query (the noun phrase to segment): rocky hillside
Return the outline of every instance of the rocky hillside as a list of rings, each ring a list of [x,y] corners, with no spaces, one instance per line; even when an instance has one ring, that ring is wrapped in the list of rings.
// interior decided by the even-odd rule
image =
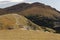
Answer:
[[[60,17],[60,13],[56,10],[49,6],[44,5],[39,3],[34,3],[32,4],[33,6],[25,10],[18,13],[18,14],[23,15],[30,20],[36,24],[42,26],[54,29],[54,30],[58,31],[58,29],[60,26],[56,26],[54,23],[56,22],[60,22],[60,18],[58,17]],[[54,27],[55,25],[56,27],[57,28]],[[57,25],[58,25],[58,24],[57,23]],[[59,30],[59,32],[60,32],[60,31]]]
[[[32,23],[27,19],[23,16],[16,14],[8,14],[4,15],[1,15],[0,18],[0,29],[12,29],[22,27],[20,28],[25,28],[29,30],[30,28],[31,25],[32,27]],[[33,24],[33,27],[31,29],[35,26]],[[37,26],[37,28],[38,28],[38,27]]]
[[[20,28],[24,30],[24,29],[27,30],[46,30],[44,29],[40,26],[37,25],[33,23],[23,16],[16,14],[6,14],[8,15],[4,15],[0,16],[0,29],[19,29]],[[47,31],[51,31],[47,28],[46,29]],[[52,32],[56,32],[51,29],[52,30],[51,32],[54,31]]]
[[[30,30],[40,30],[45,31],[45,30],[49,32],[56,32],[52,29],[46,28],[47,27],[44,28],[35,24],[23,16],[16,14],[8,14],[0,16],[0,30],[4,30],[5,29],[6,30],[17,29]]]
[[[10,7],[4,8],[4,10],[10,12],[5,14],[10,14],[17,13],[17,14],[25,16],[27,18],[34,23],[40,26],[42,26],[50,28],[56,30],[57,27],[54,26],[57,26],[53,23],[58,22],[60,22],[60,12],[58,11],[54,8],[53,8],[50,6],[37,2],[31,4],[27,3],[21,3]],[[58,28],[59,28],[59,27],[58,26]],[[60,32],[60,31],[59,30],[59,32]]]
[[[23,9],[27,9],[27,7],[31,4],[27,3],[22,3],[9,7],[3,9],[9,12],[19,12],[25,10]]]
[[[27,3],[23,3],[17,4],[3,9],[10,12],[20,12],[24,10],[29,9],[29,8],[38,6],[41,7],[49,8],[58,12],[60,11],[58,11],[54,8],[53,8],[50,6],[44,4],[42,3],[36,2],[31,4]]]
[[[60,34],[56,34],[59,33],[60,33],[60,12],[56,10],[56,9],[44,4],[36,2],[37,3],[28,4],[30,3],[22,3],[9,7],[2,9],[0,9],[0,40],[60,40]]]

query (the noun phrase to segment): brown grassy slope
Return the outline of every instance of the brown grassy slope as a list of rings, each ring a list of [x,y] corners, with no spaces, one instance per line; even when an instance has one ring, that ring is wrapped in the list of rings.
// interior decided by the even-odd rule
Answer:
[[[43,7],[45,8],[41,7],[37,6],[38,7],[33,7],[23,11],[19,14],[21,14],[25,16],[34,15],[42,16],[43,17],[47,17],[52,19],[56,19],[56,17],[59,18],[60,16],[60,14],[57,12],[49,8]]]
[[[53,8],[50,6],[46,5],[42,3],[36,2],[35,2],[31,4],[27,3],[22,3],[14,5],[10,7],[4,8],[4,10],[11,12],[20,12],[27,9],[34,7],[37,7],[38,6],[42,8],[43,7],[49,8],[53,10],[54,10],[59,13],[59,11],[54,8]]]
[[[8,15],[4,15],[0,16],[0,26],[4,28],[5,26],[5,28],[10,27],[12,27],[17,26],[15,27],[20,26],[28,26],[27,22],[28,24],[28,20],[24,17],[17,14],[6,14]]]
[[[8,14],[4,15],[1,15],[0,18],[0,29],[4,29],[2,30],[7,29],[17,29],[21,28],[27,30],[44,30],[42,31],[46,30],[50,32],[56,32],[54,30],[47,28],[45,28],[45,29],[40,26],[37,25],[32,22],[23,16],[16,14]]]
[[[3,30],[1,31],[0,29],[0,40],[60,40],[60,34],[48,33],[49,32],[37,31],[32,31],[31,29],[31,31],[16,29],[18,30]]]
[[[11,7],[5,8],[5,10],[8,10],[9,12],[13,12],[14,13],[14,12],[17,12],[17,14],[23,15],[25,16],[36,24],[40,25],[40,26],[44,26],[44,27],[50,27],[50,28],[54,28],[54,24],[53,23],[58,20],[60,21],[60,18],[59,17],[60,17],[60,13],[55,9],[47,5],[44,5],[45,4],[39,3],[37,2],[37,3],[28,4],[28,3],[22,3],[22,4],[18,4]],[[28,18],[29,16],[38,16],[36,20],[36,17],[33,17],[32,19],[30,19],[32,17]],[[43,21],[41,22],[41,20]],[[18,13],[19,12],[19,13]],[[43,20],[42,19],[43,19]]]
[[[35,7],[30,8],[25,10],[21,12],[19,12],[20,15],[24,15],[25,17],[29,19],[36,24],[42,26],[52,28],[56,30],[54,26],[54,22],[56,21],[60,21],[60,13],[59,13],[56,11],[48,7],[35,6]]]
[[[24,26],[29,26],[29,23],[31,22],[27,21],[29,20],[24,17],[20,15],[16,14],[7,14],[5,15],[0,16],[0,26],[5,28],[10,27],[12,27],[17,26],[15,27],[19,26],[17,27]],[[32,25],[31,23],[30,25]]]
[[[20,26],[27,25],[27,19],[22,16],[21,16],[17,14],[6,14],[8,15],[4,15],[0,16],[0,24],[3,24],[1,26],[6,27],[13,26],[11,27],[16,26]]]
[[[22,13],[21,14],[25,15],[29,15],[27,14],[31,15],[34,14],[32,15],[37,15],[35,14],[42,16],[55,19],[60,17],[60,13],[54,8],[53,8],[50,6],[44,4],[42,3],[36,2],[31,4],[27,3],[22,3],[15,5],[14,5],[10,7],[4,8],[4,10],[10,12],[10,13],[13,12],[13,13],[18,12],[16,13],[20,12]],[[21,11],[22,11],[23,12],[21,12]],[[20,13],[19,13],[19,14],[20,14]]]

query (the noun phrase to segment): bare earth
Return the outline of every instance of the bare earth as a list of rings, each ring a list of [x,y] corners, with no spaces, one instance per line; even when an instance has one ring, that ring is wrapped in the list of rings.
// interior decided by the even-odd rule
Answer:
[[[48,33],[49,32],[37,31],[29,30],[31,31],[26,30],[22,30],[18,29],[16,30],[0,30],[0,40],[60,40],[60,34]]]

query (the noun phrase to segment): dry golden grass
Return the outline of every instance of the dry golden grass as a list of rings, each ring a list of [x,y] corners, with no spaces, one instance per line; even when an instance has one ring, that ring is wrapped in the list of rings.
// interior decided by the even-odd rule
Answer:
[[[16,14],[9,14],[5,15],[1,15],[0,18],[0,27],[5,28],[9,27],[13,27],[18,28],[18,26],[27,26],[27,19],[24,17],[20,15]]]
[[[23,16],[16,14],[8,14],[0,16],[0,29],[10,29],[8,28],[15,29],[19,29],[19,28],[27,30],[44,30],[42,31],[46,30],[50,32],[56,32],[52,29],[48,28],[45,29],[40,26],[37,25],[29,20]]]
[[[54,34],[54,33],[44,32],[44,29],[41,28],[41,27],[33,23],[27,19],[25,17],[17,14],[7,14],[7,15],[2,15],[2,16],[0,16],[0,24],[1,24],[0,27],[3,27],[4,29],[10,26],[10,27],[15,27],[15,29],[12,29],[12,30],[0,30],[0,40],[60,40],[60,34]],[[21,30],[21,28],[19,28],[18,29],[16,28],[17,26],[19,27],[18,24],[20,25],[26,26],[27,25],[29,27],[30,27],[27,23],[29,21],[29,23],[31,23],[31,25],[33,27],[36,26],[37,29],[39,29],[40,28],[40,30],[35,30],[35,31],[34,30],[25,30],[25,29]],[[52,29],[48,29],[48,31],[53,31]],[[3,24],[3,26],[1,26]],[[16,23],[17,22],[17,24]],[[1,23],[2,23],[2,24]],[[13,26],[12,26],[13,25]]]
[[[4,15],[1,15],[0,18],[0,29],[8,29],[9,27],[15,29],[19,28],[18,29],[21,27],[24,28],[28,27],[31,29],[33,28],[30,28],[30,27],[34,27],[34,26],[38,29],[39,29],[41,28],[37,25],[33,23],[29,20],[23,16],[16,14],[8,14]]]
[[[37,31],[29,30],[31,31],[26,30],[22,30],[18,29],[16,30],[0,30],[0,40],[60,40],[60,34],[56,34],[45,32],[41,31]]]
[[[7,14],[5,15],[1,15],[0,18],[0,29],[6,29],[11,28],[15,29],[19,28],[17,29],[22,28],[28,29],[26,28],[33,29],[35,27],[40,30],[41,29],[40,26],[37,25],[33,23],[29,20],[23,16],[16,14]]]

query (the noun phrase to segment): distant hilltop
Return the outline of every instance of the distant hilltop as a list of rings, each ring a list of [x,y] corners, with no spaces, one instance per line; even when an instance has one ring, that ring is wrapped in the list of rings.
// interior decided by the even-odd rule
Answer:
[[[0,15],[5,15],[5,14],[18,14],[18,15],[21,15],[23,16],[29,20],[33,23],[39,26],[42,26],[43,28],[46,28],[46,27],[55,30],[56,32],[60,33],[59,29],[60,29],[60,26],[56,26],[56,25],[59,25],[59,24],[57,24],[55,25],[55,22],[59,22],[60,23],[60,12],[54,8],[52,8],[51,6],[48,5],[46,5],[42,3],[37,2],[30,4],[29,3],[21,3],[6,8],[8,8],[0,9]],[[56,26],[56,27],[55,27]]]

